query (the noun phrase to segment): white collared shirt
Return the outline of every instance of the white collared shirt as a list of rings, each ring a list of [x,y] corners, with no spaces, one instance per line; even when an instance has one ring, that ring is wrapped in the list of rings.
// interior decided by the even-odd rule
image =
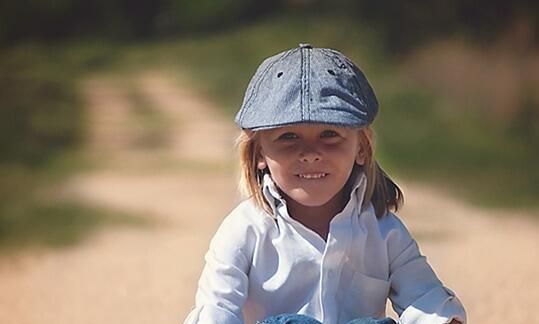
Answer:
[[[199,282],[195,306],[183,324],[252,324],[269,316],[285,313],[297,313],[310,316],[325,324],[342,324],[359,317],[385,317],[386,299],[390,298],[394,309],[400,316],[399,323],[447,323],[454,318],[465,324],[466,318],[464,308],[454,293],[444,287],[419,251],[417,244],[401,221],[392,212],[378,219],[371,204],[361,208],[366,185],[366,176],[361,174],[347,204],[331,221],[327,241],[288,215],[286,205],[268,174],[264,179],[264,193],[271,205],[274,215],[270,215],[249,200],[243,202],[226,217],[213,238],[205,258],[206,263]]]

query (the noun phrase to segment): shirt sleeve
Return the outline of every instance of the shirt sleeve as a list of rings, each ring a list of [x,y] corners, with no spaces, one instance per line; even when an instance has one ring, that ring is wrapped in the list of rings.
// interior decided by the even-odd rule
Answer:
[[[395,310],[400,317],[399,323],[406,324],[426,324],[449,323],[453,318],[466,324],[466,314],[463,306],[454,293],[443,285],[427,262],[426,258],[421,255],[417,244],[401,221],[395,215],[389,214],[389,219],[391,230],[387,233],[391,287],[389,297]]]
[[[247,297],[248,287],[248,273],[251,262],[252,248],[254,239],[252,231],[249,227],[229,216],[225,219],[212,239],[208,251],[205,256],[205,265],[200,278],[196,295],[196,304],[185,320],[184,324],[195,324],[199,323],[210,324],[243,324],[242,308]]]

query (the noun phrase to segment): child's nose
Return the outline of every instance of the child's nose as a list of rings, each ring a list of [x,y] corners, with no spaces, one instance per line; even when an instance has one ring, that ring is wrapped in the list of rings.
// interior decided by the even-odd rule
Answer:
[[[313,147],[309,146],[304,146],[302,150],[299,155],[300,160],[303,162],[315,162],[320,161],[321,157],[320,153]]]

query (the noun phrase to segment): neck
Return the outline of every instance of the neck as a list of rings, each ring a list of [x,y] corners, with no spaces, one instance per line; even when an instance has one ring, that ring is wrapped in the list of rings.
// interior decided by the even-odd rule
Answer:
[[[292,199],[285,196],[285,200],[287,201],[288,212],[290,216],[318,234],[326,241],[329,231],[329,224],[335,215],[342,211],[347,202],[347,195],[346,190],[343,189],[329,201],[323,205],[319,206],[306,206],[298,203]]]

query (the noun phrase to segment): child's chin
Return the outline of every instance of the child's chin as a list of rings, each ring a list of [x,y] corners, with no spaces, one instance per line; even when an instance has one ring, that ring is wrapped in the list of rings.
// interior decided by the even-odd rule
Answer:
[[[328,203],[331,198],[331,197],[327,198],[323,197],[308,197],[302,196],[304,197],[295,197],[295,201],[300,204],[306,207],[319,207],[323,206]]]

